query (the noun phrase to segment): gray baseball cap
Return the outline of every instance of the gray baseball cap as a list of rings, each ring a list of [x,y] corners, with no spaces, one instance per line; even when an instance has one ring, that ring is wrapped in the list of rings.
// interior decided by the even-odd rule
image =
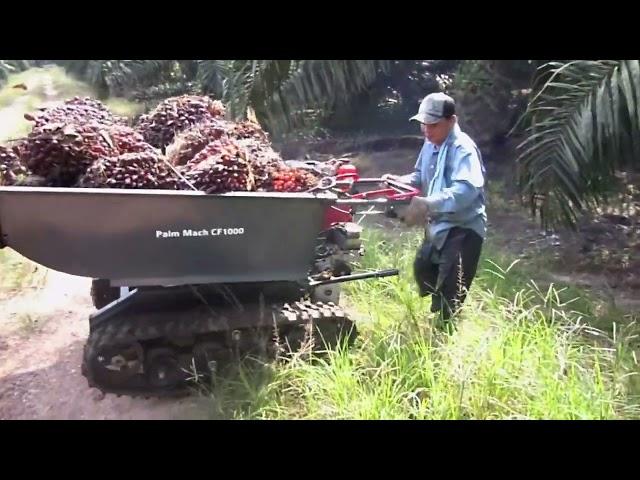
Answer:
[[[451,97],[443,93],[432,93],[425,97],[421,102],[418,113],[409,120],[415,120],[425,124],[431,124],[439,122],[442,118],[448,118],[455,113],[455,102]]]

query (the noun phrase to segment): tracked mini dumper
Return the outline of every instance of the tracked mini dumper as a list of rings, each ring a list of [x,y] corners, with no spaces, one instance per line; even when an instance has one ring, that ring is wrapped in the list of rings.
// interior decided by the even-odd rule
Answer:
[[[212,195],[195,191],[22,187],[0,187],[0,247],[9,247],[36,263],[64,273],[96,279],[120,294],[89,316],[90,333],[85,346],[82,370],[90,385],[108,393],[136,396],[162,396],[183,393],[194,376],[207,378],[242,354],[272,354],[278,346],[296,350],[311,334],[316,348],[324,349],[343,339],[348,343],[355,339],[356,327],[339,305],[341,282],[397,275],[397,269],[353,274],[350,260],[363,254],[360,226],[351,221],[358,206],[383,205],[387,207],[407,201],[415,192],[399,183],[366,193],[357,190],[381,183],[377,179],[362,180],[351,174],[309,193],[236,192]]]

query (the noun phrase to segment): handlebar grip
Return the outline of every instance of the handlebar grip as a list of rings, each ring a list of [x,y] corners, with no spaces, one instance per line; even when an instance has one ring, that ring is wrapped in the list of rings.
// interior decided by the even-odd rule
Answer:
[[[388,179],[386,182],[393,187],[399,190],[403,190],[405,193],[410,194],[410,193],[419,194],[419,190],[412,186],[407,184],[405,184],[395,180]]]

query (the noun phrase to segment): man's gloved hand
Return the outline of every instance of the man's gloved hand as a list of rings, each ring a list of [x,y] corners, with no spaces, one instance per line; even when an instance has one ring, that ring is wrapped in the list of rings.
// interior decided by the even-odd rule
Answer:
[[[402,219],[407,226],[423,225],[427,220],[429,209],[427,201],[425,197],[414,196],[406,209],[402,217]]]

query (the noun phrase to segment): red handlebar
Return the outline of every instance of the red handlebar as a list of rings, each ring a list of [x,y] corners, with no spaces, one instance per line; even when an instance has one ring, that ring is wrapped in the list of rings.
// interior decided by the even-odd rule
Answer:
[[[333,205],[328,209],[324,224],[325,228],[337,222],[347,222],[351,220],[357,206],[368,206],[379,205],[384,207],[389,215],[393,210],[394,206],[406,203],[412,198],[420,194],[419,190],[411,186],[396,181],[379,178],[355,178],[348,174],[348,178],[328,177],[323,178],[313,190],[330,190],[338,194],[337,204],[343,208]],[[359,192],[361,187],[382,185],[385,187]]]
[[[385,198],[389,200],[393,200],[398,201],[411,199],[413,197],[421,193],[418,189],[402,183],[390,180],[384,180],[380,178],[364,178],[353,182],[353,188],[366,185],[386,184],[388,187],[363,192],[350,195],[352,199],[360,199]]]

